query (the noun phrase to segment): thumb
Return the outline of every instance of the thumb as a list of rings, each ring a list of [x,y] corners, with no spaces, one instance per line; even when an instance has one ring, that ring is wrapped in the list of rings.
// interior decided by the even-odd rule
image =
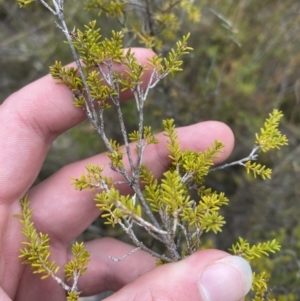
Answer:
[[[134,281],[127,285],[110,297],[104,301],[133,301],[137,300],[142,301],[152,301],[156,300],[163,301],[220,301],[237,301],[243,299],[250,289],[252,282],[252,272],[250,266],[247,261],[240,257],[236,256],[232,256],[222,251],[212,250],[206,250],[197,252],[189,257],[179,262],[163,265],[141,276]]]

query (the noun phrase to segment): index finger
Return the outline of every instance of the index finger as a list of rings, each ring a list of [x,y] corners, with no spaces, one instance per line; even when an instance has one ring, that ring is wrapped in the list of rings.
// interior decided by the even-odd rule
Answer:
[[[0,203],[9,203],[23,196],[30,187],[36,178],[51,144],[55,138],[63,132],[79,123],[85,118],[85,114],[81,109],[75,108],[72,102],[72,94],[66,86],[60,85],[48,75],[23,88],[9,97],[0,107],[0,128],[2,129],[0,133],[0,164],[1,168],[0,179]],[[150,50],[140,48],[138,49],[133,49],[139,62],[143,65],[147,64],[147,58],[152,57],[154,53]],[[146,71],[142,82],[146,83],[150,76],[151,71]],[[132,97],[132,93],[126,93],[121,96],[124,99]],[[123,68],[120,64],[120,69]]]

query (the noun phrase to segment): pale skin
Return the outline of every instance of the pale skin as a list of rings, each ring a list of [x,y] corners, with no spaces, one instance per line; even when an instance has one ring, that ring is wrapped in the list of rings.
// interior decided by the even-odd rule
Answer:
[[[11,95],[0,107],[0,164],[1,168],[0,181],[0,301],[16,300],[29,301],[41,300],[45,301],[52,300],[61,301],[65,300],[65,291],[52,279],[40,280],[40,275],[34,275],[28,266],[21,265],[21,261],[18,257],[21,243],[25,239],[21,234],[21,226],[17,218],[12,215],[21,211],[19,200],[29,189],[29,199],[34,210],[34,220],[37,230],[50,234],[52,259],[62,267],[70,255],[68,245],[80,234],[99,216],[99,211],[95,206],[92,193],[85,191],[75,191],[69,176],[79,176],[85,169],[86,163],[108,164],[108,158],[102,154],[65,166],[39,185],[31,187],[41,168],[51,144],[57,136],[84,120],[85,116],[82,110],[74,107],[72,103],[72,96],[68,89],[62,85],[57,85],[51,76],[46,76]],[[197,284],[199,271],[212,262],[229,256],[226,252],[215,250],[201,251],[178,263],[168,264],[155,269],[155,260],[147,253],[140,251],[136,252],[119,263],[114,263],[108,256],[121,257],[134,247],[113,239],[105,238],[89,242],[85,245],[91,253],[91,260],[87,273],[79,281],[79,289],[86,295],[91,295],[108,290],[114,290],[119,292],[107,299],[111,301],[126,300],[202,300]],[[221,140],[225,145],[224,151],[216,162],[220,162],[227,158],[232,150],[234,142],[233,134],[227,126],[219,122],[209,121],[177,129],[182,147],[202,151],[211,145],[215,139]],[[146,151],[145,162],[158,178],[166,170],[169,164],[165,138],[159,134],[160,144],[151,146]],[[148,50],[138,49],[136,53],[141,63],[145,63],[147,58],[153,54]],[[119,176],[108,169],[106,172],[118,180]],[[129,95],[124,95],[124,101]],[[123,194],[129,191],[121,190]]]

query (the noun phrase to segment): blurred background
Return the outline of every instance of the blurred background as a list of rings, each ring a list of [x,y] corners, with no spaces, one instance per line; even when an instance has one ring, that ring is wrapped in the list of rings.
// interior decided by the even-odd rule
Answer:
[[[126,21],[129,29],[125,41],[127,46],[142,46],[141,40],[154,36],[158,39],[150,45],[156,52],[166,54],[184,34],[191,32],[189,43],[194,49],[191,55],[184,57],[184,71],[165,80],[152,92],[146,105],[146,123],[159,132],[162,128],[160,119],[173,117],[177,125],[181,126],[212,119],[227,123],[232,129],[236,138],[235,149],[229,161],[246,157],[252,149],[255,135],[259,130],[268,114],[275,108],[282,110],[284,114],[281,130],[289,138],[289,145],[279,150],[260,156],[260,162],[274,169],[272,180],[256,180],[246,175],[243,168],[237,167],[212,173],[206,183],[216,190],[225,192],[231,203],[223,212],[227,222],[221,234],[207,237],[207,244],[226,250],[241,236],[252,243],[277,238],[283,246],[280,253],[262,263],[271,274],[272,293],[280,300],[300,300],[300,144],[300,2],[296,0],[247,0],[175,1],[194,6],[185,10],[176,5],[168,10],[168,1],[154,0],[151,5],[150,18],[146,24],[143,8],[134,13],[132,9],[127,10]],[[72,61],[72,56],[61,32],[55,25],[55,20],[42,5],[35,4],[28,9],[20,9],[14,1],[0,0],[0,102],[16,90],[48,73],[49,66],[59,59],[65,64]],[[84,122],[60,136],[54,143],[36,182],[40,182],[64,165],[106,150],[90,124]],[[82,9],[84,2],[91,6],[97,1],[70,1],[65,1],[67,22],[71,31],[75,27],[82,28],[88,21],[96,19],[104,37],[109,36],[112,29],[121,30],[125,23],[123,16],[113,20],[104,13],[99,16],[99,8],[90,11]],[[104,227],[103,223],[99,218],[83,235],[82,239],[90,239],[104,235],[111,235],[126,240],[119,228],[113,231]],[[123,105],[129,131],[136,128],[136,116],[133,101]],[[106,115],[112,122],[106,125],[110,136],[121,141],[120,130],[114,126],[116,118],[109,110]],[[139,31],[146,35],[138,35]],[[141,4],[148,2],[140,0]]]

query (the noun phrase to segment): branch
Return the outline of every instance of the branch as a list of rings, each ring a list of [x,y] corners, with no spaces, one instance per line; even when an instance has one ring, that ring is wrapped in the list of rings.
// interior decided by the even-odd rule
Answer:
[[[256,160],[258,155],[257,153],[261,147],[259,145],[254,147],[249,155],[245,158],[229,163],[219,166],[212,168],[208,171],[210,172],[226,168],[232,166],[236,165],[240,165],[245,166],[243,163],[248,161],[252,161]]]
[[[168,232],[157,228],[153,225],[142,218],[135,214],[131,211],[125,206],[124,207],[123,203],[118,200],[115,200],[115,203],[116,207],[121,209],[125,214],[130,216],[131,217],[139,223],[146,229],[146,228],[155,233],[157,233],[163,235],[167,235],[168,233]]]

